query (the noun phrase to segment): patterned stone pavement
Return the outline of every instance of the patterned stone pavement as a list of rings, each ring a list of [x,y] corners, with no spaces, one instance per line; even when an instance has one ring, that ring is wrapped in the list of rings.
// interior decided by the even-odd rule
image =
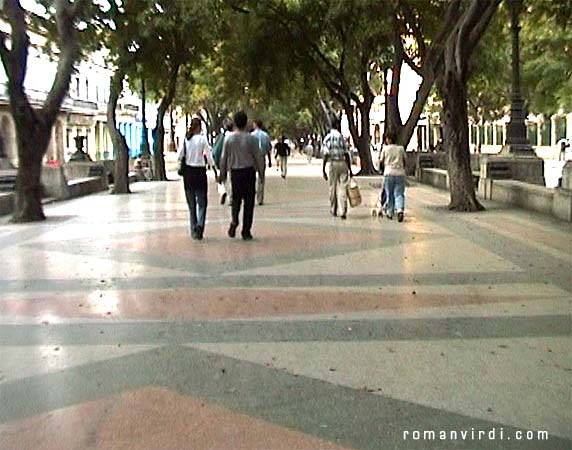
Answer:
[[[572,449],[572,245],[570,225],[490,203],[487,213],[460,215],[446,211],[447,193],[411,183],[407,191],[407,210],[405,223],[371,217],[369,206],[375,199],[374,179],[360,180],[365,204],[350,211],[346,222],[328,215],[326,183],[320,178],[320,165],[293,160],[286,181],[270,168],[265,205],[256,209],[252,243],[226,237],[230,208],[220,205],[212,183],[205,241],[191,241],[188,230],[188,215],[180,182],[135,184],[131,196],[96,195],[48,206],[46,223],[15,226],[2,220],[0,239],[0,449],[479,449]]]

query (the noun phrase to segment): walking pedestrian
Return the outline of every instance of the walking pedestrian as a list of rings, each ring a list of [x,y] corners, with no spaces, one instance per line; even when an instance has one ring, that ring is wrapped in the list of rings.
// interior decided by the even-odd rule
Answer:
[[[406,154],[403,146],[395,145],[393,136],[388,135],[380,157],[380,160],[384,167],[384,187],[386,194],[385,212],[388,219],[392,219],[394,212],[397,212],[398,221],[402,222],[404,218],[405,196],[404,198],[405,186],[405,174]]]
[[[188,131],[180,147],[177,157],[179,161],[183,161],[185,165],[183,175],[184,189],[190,215],[190,229],[192,238],[200,241],[203,237],[205,226],[207,206],[207,164],[211,166],[215,172],[216,178],[216,170],[209,146],[206,137],[201,134],[201,121],[197,118],[193,118]]]
[[[243,240],[252,240],[251,230],[255,203],[255,189],[256,171],[260,177],[264,172],[264,165],[257,138],[246,131],[247,115],[244,111],[239,111],[234,116],[234,123],[237,130],[228,134],[225,138],[222,151],[220,171],[220,180],[225,181],[230,170],[231,175],[232,193],[232,217],[228,232],[229,237],[234,238],[239,224],[239,215],[242,202],[244,202],[242,236]]]
[[[223,121],[223,129],[217,138],[213,147],[212,156],[216,166],[220,169],[220,163],[225,136],[229,133],[233,131],[234,124],[230,118],[225,118]],[[231,206],[231,190],[232,190],[230,181],[228,179],[224,183],[219,181],[221,194],[220,201],[221,204],[224,204],[227,198],[229,198],[229,206]]]
[[[271,168],[271,152],[272,146],[270,137],[264,129],[262,121],[258,119],[254,121],[254,129],[251,134],[258,139],[259,146],[259,150],[261,154],[264,167],[262,175],[257,176],[256,195],[258,204],[263,205],[264,198],[265,178],[265,170],[266,166],[265,161],[268,157],[268,164]]]
[[[332,123],[332,128],[323,141],[323,176],[325,180],[329,182],[330,213],[334,216],[340,215],[341,219],[346,219],[347,209],[347,187],[349,177],[353,176],[351,169],[351,159],[349,149],[343,136],[340,131],[340,123],[336,118]],[[329,161],[329,178],[326,172],[326,165]]]
[[[305,152],[308,164],[312,162],[311,161],[313,154],[314,148],[310,139],[304,148],[304,152]]]
[[[287,163],[288,157],[291,153],[291,148],[286,142],[285,136],[282,134],[280,141],[276,143],[275,148],[276,155],[279,159],[279,163],[281,172],[281,177],[286,179],[287,171]]]

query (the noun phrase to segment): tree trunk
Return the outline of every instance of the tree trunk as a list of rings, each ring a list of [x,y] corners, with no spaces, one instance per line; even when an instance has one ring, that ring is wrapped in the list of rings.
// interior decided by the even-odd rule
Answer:
[[[354,107],[348,103],[343,107],[348,121],[349,130],[353,141],[356,145],[360,159],[360,165],[361,167],[359,175],[369,175],[375,173],[375,170],[373,165],[369,148],[370,141],[369,124],[369,109],[371,108],[371,104],[367,107],[363,102],[357,103],[357,108],[360,112],[361,128],[361,134],[359,134],[357,125],[354,119]]]
[[[17,139],[18,160],[19,162],[15,188],[15,208],[12,218],[12,222],[21,223],[45,220],[42,204],[43,188],[41,182],[42,160],[47,150],[51,133],[51,126],[46,126],[27,102],[18,102],[19,104],[13,110]]]
[[[141,101],[142,111],[142,145],[141,150],[143,159],[149,159],[150,155],[148,139],[148,133],[146,117],[146,93],[145,80],[146,79],[142,78],[142,87],[141,91],[142,97]]]
[[[383,82],[384,102],[384,122],[385,120],[382,142],[382,144],[385,143],[385,138],[387,137],[389,118],[391,113],[390,108],[390,93],[388,87],[388,79],[390,70],[389,68],[384,70]]]
[[[166,94],[162,99],[159,106],[157,114],[157,123],[155,131],[155,149],[153,163],[153,177],[154,181],[167,181],[164,154],[164,135],[165,131],[164,126],[164,119],[166,112],[173,100],[175,94],[177,77],[180,65],[176,65],[171,74]]]
[[[416,98],[409,116],[405,124],[401,126],[397,135],[397,143],[404,146],[406,148],[412,137],[429,95],[434,82],[433,78],[427,75],[423,80],[417,92]]]
[[[169,122],[170,138],[171,148],[176,150],[175,134],[174,113],[173,108],[171,105],[169,112]]]
[[[476,199],[474,184],[470,164],[470,158],[468,134],[468,119],[466,83],[461,80],[457,74],[450,70],[446,73],[442,89],[444,120],[444,145],[448,158],[448,169],[450,185],[450,199],[449,209],[463,212],[480,211],[485,209]]]
[[[385,129],[384,135],[390,134],[396,141],[401,132],[402,124],[398,100],[399,100],[399,91],[403,60],[403,50],[400,45],[395,47],[395,53],[391,71],[391,81],[389,97],[389,114],[386,118]]]
[[[166,111],[161,111],[161,108],[159,108],[156,127],[154,132],[155,136],[153,162],[153,181],[167,181],[164,154],[164,138],[165,130],[163,122]]]
[[[373,165],[370,148],[370,140],[371,142],[370,129],[369,114],[371,107],[372,101],[366,100],[358,105],[361,118],[361,134],[358,139],[358,143],[357,147],[360,158],[360,163],[361,169],[358,175],[370,175],[375,173],[375,169]]]
[[[485,210],[476,198],[474,184],[470,164],[470,158],[468,132],[468,116],[467,83],[470,72],[471,56],[483,33],[490,21],[501,0],[473,0],[464,11],[455,28],[448,38],[444,49],[442,69],[437,82],[443,102],[444,126],[444,135],[443,144],[447,153],[451,200],[448,209],[465,212]]]
[[[118,67],[111,80],[110,89],[110,95],[108,103],[107,116],[107,125],[111,138],[113,146],[115,158],[114,185],[113,193],[118,194],[123,194],[130,193],[129,185],[128,170],[129,150],[124,136],[118,131],[116,123],[116,107],[122,90],[123,80],[125,76],[125,71],[122,67]]]

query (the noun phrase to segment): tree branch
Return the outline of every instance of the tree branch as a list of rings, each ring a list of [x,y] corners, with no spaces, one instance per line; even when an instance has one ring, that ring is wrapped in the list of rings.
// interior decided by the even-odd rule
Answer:
[[[62,103],[68,91],[74,64],[78,56],[77,33],[75,22],[77,18],[76,14],[80,12],[87,0],[78,0],[72,5],[66,0],[57,0],[56,5],[56,20],[59,40],[60,54],[58,60],[57,70],[55,78],[43,108],[43,113],[48,121],[52,121],[58,113]]]
[[[7,36],[5,32],[0,32],[0,57],[4,66],[6,73],[8,73],[8,69],[10,66],[10,50],[7,48],[6,43]]]
[[[469,39],[470,34],[478,20],[483,8],[488,4],[490,0],[472,0],[472,1],[468,8],[464,13],[458,27],[458,31],[455,44],[455,66],[458,74],[463,74],[467,65],[467,53],[470,52]]]
[[[5,43],[5,35],[3,32],[2,47],[2,59],[9,81],[9,88],[12,93],[23,95],[23,85],[27,69],[27,61],[28,57],[29,41],[26,24],[25,11],[18,0],[4,0],[4,11],[12,29],[11,34],[11,49],[8,50]]]
[[[478,22],[474,28],[471,32],[469,36],[469,40],[471,48],[475,48],[485,30],[487,28],[499,5],[502,0],[493,0],[486,8],[486,9],[481,15]]]

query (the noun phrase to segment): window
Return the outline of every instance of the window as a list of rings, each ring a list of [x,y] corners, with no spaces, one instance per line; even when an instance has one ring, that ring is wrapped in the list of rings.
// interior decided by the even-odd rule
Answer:
[[[566,138],[566,133],[567,129],[566,118],[564,117],[559,117],[555,119],[556,133],[556,139],[557,143],[560,139]]]
[[[495,131],[496,137],[495,135],[497,145],[504,145],[503,126],[499,124],[498,124],[496,125],[495,126]]]
[[[551,144],[551,133],[552,127],[551,120],[549,119],[542,124],[540,129],[541,131],[541,141],[540,145],[546,146],[550,146]]]

